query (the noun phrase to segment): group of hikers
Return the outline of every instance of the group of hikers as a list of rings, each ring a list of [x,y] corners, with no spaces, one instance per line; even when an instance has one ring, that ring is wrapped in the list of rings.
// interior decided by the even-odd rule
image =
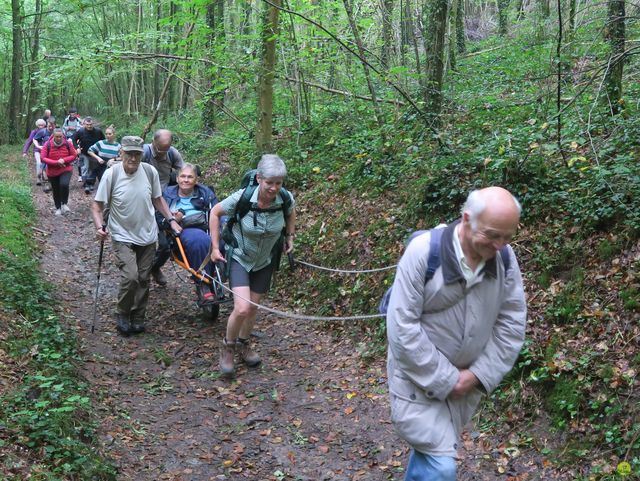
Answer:
[[[108,163],[118,156],[120,145],[116,140],[116,132],[113,126],[107,127],[104,132],[96,126],[93,118],[88,116],[81,120],[76,109],[71,107],[61,127],[58,127],[56,121],[50,110],[45,110],[44,116],[36,121],[36,128],[32,130],[23,147],[23,156],[27,157],[32,147],[35,161],[36,185],[44,185],[44,192],[52,192],[55,208],[55,215],[62,215],[71,211],[68,205],[70,181],[73,175],[73,166],[77,164],[78,174],[78,181],[83,183],[85,194],[92,194],[96,181],[100,179],[107,167]]]
[[[35,158],[38,181],[44,178],[43,169],[51,185],[57,216],[68,211],[68,187],[73,165],[79,151],[81,180],[89,194],[97,180],[99,184],[91,207],[96,239],[103,243],[109,236],[122,278],[117,296],[116,329],[124,336],[144,332],[151,277],[161,286],[168,282],[160,269],[170,256],[172,239],[179,235],[191,266],[203,265],[209,274],[215,262],[225,265],[234,302],[220,347],[219,372],[228,379],[236,376],[236,358],[253,368],[263,361],[249,338],[256,322],[257,306],[269,290],[277,252],[292,252],[295,235],[296,218],[294,197],[282,186],[287,174],[285,163],[276,155],[262,155],[250,182],[220,202],[212,189],[198,182],[199,169],[191,163],[185,163],[168,130],[158,130],[148,145],[140,137],[127,135],[118,143],[112,126],[101,139],[93,120],[86,117],[80,126],[58,129],[49,117],[45,128],[51,136],[45,141],[40,129],[32,136],[45,170]],[[388,343],[387,365],[392,421],[397,433],[412,447],[404,481],[456,481],[456,453],[462,429],[472,417],[482,396],[492,392],[516,361],[525,336],[526,306],[522,277],[515,254],[508,244],[516,234],[522,206],[510,192],[498,186],[471,191],[456,222],[414,234],[399,262],[394,281],[384,305]],[[206,282],[197,286],[204,300],[212,295]],[[97,139],[88,146],[89,137]]]

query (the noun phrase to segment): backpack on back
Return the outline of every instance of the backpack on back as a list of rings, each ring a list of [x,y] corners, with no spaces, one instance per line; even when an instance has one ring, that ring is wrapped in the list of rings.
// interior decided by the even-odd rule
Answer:
[[[253,169],[245,173],[239,187],[244,189],[234,211],[230,216],[222,232],[222,238],[227,246],[238,249],[239,245],[232,232],[234,226],[237,222],[242,233],[241,219],[251,211],[256,213],[273,212],[282,211],[285,221],[285,225],[278,240],[272,250],[272,265],[277,271],[279,268],[282,251],[284,244],[286,221],[288,217],[287,213],[290,209],[292,204],[292,197],[288,190],[281,186],[278,194],[282,200],[282,206],[263,209],[252,206],[251,199],[258,185],[257,178],[257,170]]]
[[[441,240],[444,229],[444,227],[438,228],[416,231],[410,235],[406,243],[405,248],[417,237],[427,232],[431,232],[429,248],[429,253],[425,275],[424,286],[430,281],[441,264],[440,254]],[[380,302],[378,309],[381,314],[387,314],[392,288],[387,289]],[[504,265],[505,273],[510,269],[510,256],[507,244],[500,249],[500,256]]]

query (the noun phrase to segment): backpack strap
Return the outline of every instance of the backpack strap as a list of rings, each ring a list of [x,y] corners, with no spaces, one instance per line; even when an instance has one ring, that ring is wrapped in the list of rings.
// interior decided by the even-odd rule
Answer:
[[[427,269],[425,275],[425,285],[432,279],[441,262],[440,252],[442,233],[443,235],[444,228],[435,228],[430,230],[430,241],[429,254],[427,262]]]
[[[510,257],[510,246],[507,244],[500,249],[500,256],[502,260],[504,266],[505,274],[509,272],[511,260]]]

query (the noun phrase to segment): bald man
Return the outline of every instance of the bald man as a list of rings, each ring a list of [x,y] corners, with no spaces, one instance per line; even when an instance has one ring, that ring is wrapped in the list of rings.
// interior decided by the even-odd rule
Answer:
[[[409,244],[399,263],[387,310],[388,359],[387,363],[392,422],[397,433],[413,448],[404,481],[456,481],[456,454],[461,431],[473,415],[481,397],[494,390],[515,363],[524,339],[526,324],[526,306],[521,274],[516,258],[508,243],[516,233],[521,211],[520,203],[506,190],[498,187],[490,187],[470,193],[462,209],[462,218],[451,224],[433,229],[415,237]]]

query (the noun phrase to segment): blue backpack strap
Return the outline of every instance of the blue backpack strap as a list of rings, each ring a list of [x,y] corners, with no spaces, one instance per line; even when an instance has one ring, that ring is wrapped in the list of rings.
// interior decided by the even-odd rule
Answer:
[[[505,274],[509,271],[511,259],[510,258],[510,252],[509,245],[507,244],[500,249],[500,256],[502,260],[504,266]]]
[[[427,268],[425,276],[425,284],[427,284],[433,277],[440,264],[440,249],[442,234],[445,228],[435,228],[430,230],[430,241],[429,254],[427,262]]]
[[[151,162],[152,155],[151,150],[150,144],[143,144],[143,155],[142,162],[149,163]]]

